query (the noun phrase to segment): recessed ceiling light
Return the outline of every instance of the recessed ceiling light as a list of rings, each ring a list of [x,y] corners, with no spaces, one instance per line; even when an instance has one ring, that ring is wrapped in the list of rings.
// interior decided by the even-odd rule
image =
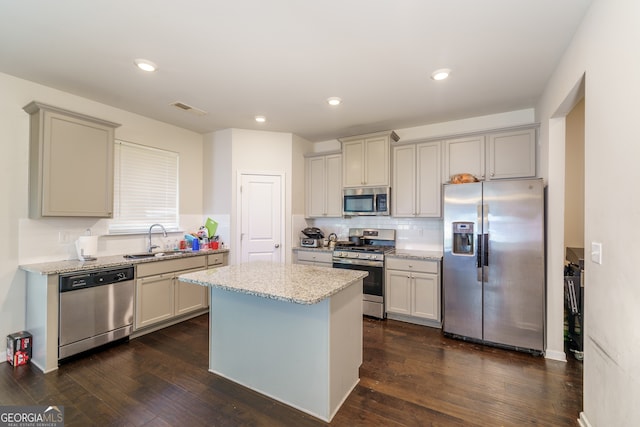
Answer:
[[[266,122],[266,117],[264,116],[255,116],[255,121],[259,123],[263,123]]]
[[[342,101],[341,98],[337,97],[331,97],[327,99],[327,103],[332,106],[336,106],[340,105]]]
[[[443,68],[445,69],[440,69],[436,70],[431,74],[431,78],[434,80],[443,80],[449,77],[451,70],[449,69]]]
[[[134,62],[136,66],[142,70],[149,72],[153,72],[157,70],[157,65],[154,63],[145,59],[135,59]]]

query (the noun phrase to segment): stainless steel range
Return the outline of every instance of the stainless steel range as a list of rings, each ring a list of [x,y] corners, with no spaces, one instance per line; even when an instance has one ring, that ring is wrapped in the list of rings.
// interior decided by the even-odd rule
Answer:
[[[364,285],[363,294],[363,314],[381,319],[385,318],[384,299],[384,262],[385,254],[395,250],[395,230],[391,229],[353,228],[349,230],[349,243],[337,243],[333,252],[333,268],[339,268],[366,271],[370,274],[363,281]]]

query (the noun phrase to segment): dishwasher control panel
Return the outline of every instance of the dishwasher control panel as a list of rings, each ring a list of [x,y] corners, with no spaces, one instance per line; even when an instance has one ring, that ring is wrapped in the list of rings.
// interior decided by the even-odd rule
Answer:
[[[95,270],[91,271],[86,271],[62,275],[60,275],[59,282],[59,292],[66,292],[86,288],[110,284],[134,279],[134,267],[126,267],[124,268]]]

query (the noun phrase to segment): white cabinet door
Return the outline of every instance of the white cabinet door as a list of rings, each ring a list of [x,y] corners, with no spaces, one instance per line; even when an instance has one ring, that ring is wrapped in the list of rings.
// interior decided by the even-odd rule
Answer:
[[[488,136],[487,149],[487,165],[488,179],[517,178],[532,177],[536,176],[536,129],[525,129],[523,130],[491,134]]]
[[[120,125],[114,123],[72,112],[36,102],[32,102],[23,108],[31,115],[30,148],[30,168],[29,172],[30,186],[29,212],[31,217],[36,218],[49,216],[60,217],[112,217],[113,209],[113,181],[114,129]]]
[[[389,318],[404,321],[431,326],[440,327],[441,323],[441,294],[440,265],[438,261],[423,260],[389,257],[386,261],[386,284],[385,291],[386,311]]]
[[[387,270],[386,275],[386,292],[385,296],[386,312],[409,315],[411,314],[411,282],[410,273],[408,272],[396,270]]]
[[[403,146],[395,146],[393,149],[393,182],[391,195],[392,199],[391,206],[394,217],[414,217],[416,213],[416,155],[416,145],[405,145]]]
[[[449,182],[452,175],[463,173],[469,173],[482,180],[485,175],[485,153],[484,136],[474,136],[444,141],[444,157],[443,182]]]
[[[306,160],[305,172],[306,176],[306,217],[310,218],[317,217],[342,217],[342,154],[334,154],[332,155],[308,157]]]
[[[172,318],[174,314],[174,274],[164,274],[164,275],[145,277],[136,281],[136,306],[135,329],[142,328]]]
[[[324,156],[306,158],[306,176],[307,180],[306,191],[306,217],[323,217],[326,213],[326,205],[325,201],[326,187],[326,173],[325,162],[326,160]]]
[[[413,294],[411,312],[413,316],[439,321],[440,319],[439,275],[420,273],[412,273],[412,292]]]
[[[326,206],[325,211],[327,217],[342,217],[342,154],[326,155],[325,166],[326,174]]]
[[[390,185],[390,140],[393,138],[396,142],[398,138],[394,132],[382,132],[384,133],[371,134],[341,139],[342,145],[343,183],[343,187],[360,187],[365,186],[376,187],[385,187]]]
[[[389,186],[390,150],[389,139],[386,135],[381,137],[371,138],[365,139],[365,176],[364,185],[369,186]]]
[[[180,315],[205,308],[208,306],[207,297],[207,288],[196,284],[182,282],[175,278],[175,300],[176,304],[175,309],[175,315]]]
[[[440,166],[441,164],[441,142],[436,142],[425,143],[416,145],[416,160],[417,164],[416,171],[416,216],[421,217],[441,217],[442,193],[442,186]]]
[[[393,217],[441,217],[441,141],[432,142],[413,145],[397,146],[393,147],[393,168],[392,203]]]
[[[362,139],[343,143],[342,148],[343,160],[342,158],[343,168],[343,187],[356,187],[364,185],[365,178],[364,175],[364,154],[365,146],[364,139]]]
[[[451,176],[460,173],[469,173],[481,180],[536,177],[536,128],[524,129],[500,132],[490,134],[456,139],[445,141],[444,150],[444,164],[442,177],[444,182],[448,182]]]

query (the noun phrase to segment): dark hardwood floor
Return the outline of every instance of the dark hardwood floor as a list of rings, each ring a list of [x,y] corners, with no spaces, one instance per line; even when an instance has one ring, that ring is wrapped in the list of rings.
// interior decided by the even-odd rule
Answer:
[[[388,320],[382,321],[364,318],[364,351],[360,382],[333,419],[331,426],[575,426],[582,407],[582,364],[572,358],[568,363],[552,361],[530,355],[444,338],[440,330]],[[6,363],[0,365],[0,405],[64,405],[66,426],[317,426],[325,423],[208,372],[208,319],[205,315],[62,365],[57,371],[45,375],[30,365],[15,368]]]

